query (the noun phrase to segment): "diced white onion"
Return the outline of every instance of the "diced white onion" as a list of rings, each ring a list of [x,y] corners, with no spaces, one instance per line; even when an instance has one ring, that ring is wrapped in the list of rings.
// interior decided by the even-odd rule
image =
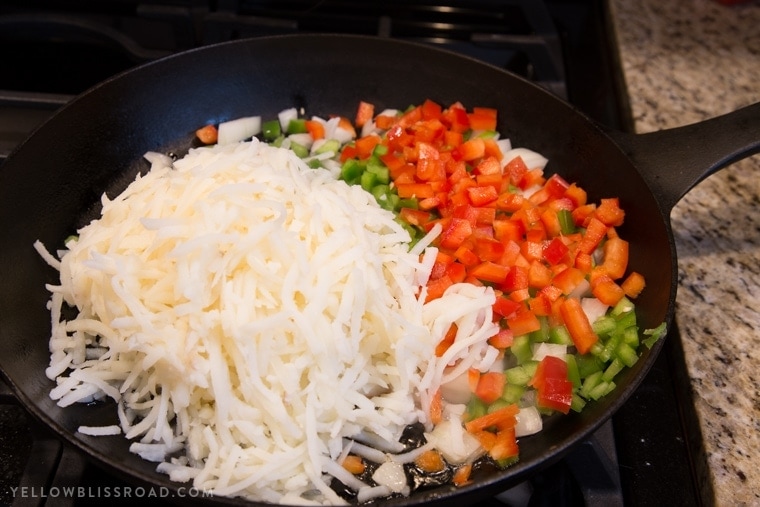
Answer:
[[[403,466],[401,463],[390,461],[386,461],[379,466],[372,475],[372,479],[379,485],[387,486],[391,492],[398,493],[402,492],[407,487],[407,481]]]
[[[589,281],[584,278],[568,295],[568,297],[573,298],[578,298],[582,299],[590,293],[591,287]]]
[[[449,403],[458,404],[467,403],[472,396],[472,393],[469,386],[468,373],[464,372],[441,385],[441,393],[442,399]]]
[[[218,144],[223,145],[240,142],[251,138],[261,132],[261,116],[251,116],[249,117],[244,117],[225,122],[219,124],[218,131]]]
[[[567,347],[566,345],[543,342],[541,343],[533,344],[532,347],[533,354],[532,359],[535,361],[540,361],[547,356],[551,356],[556,357],[565,361],[567,353]]]
[[[447,419],[436,425],[432,432],[426,434],[426,439],[431,442],[447,461],[452,464],[461,464],[470,461],[483,451],[478,440],[469,433],[465,431],[460,421]]]
[[[151,151],[144,154],[144,158],[152,165],[160,165],[166,167],[170,167],[173,161],[168,155],[161,153]]]
[[[309,149],[310,149],[314,141],[313,137],[308,133],[299,133],[295,134],[292,134],[287,137],[291,142],[294,142]]]
[[[609,306],[601,302],[598,298],[592,297],[581,298],[581,306],[589,321],[592,324],[607,313]]]
[[[530,435],[540,432],[542,429],[543,424],[541,415],[535,406],[528,406],[520,409],[516,416],[515,434],[517,438]]]
[[[278,113],[278,120],[280,124],[282,131],[285,132],[289,125],[291,120],[295,120],[298,119],[298,112],[296,108],[289,108],[284,110],[283,110]]]
[[[374,121],[370,120],[365,123],[362,127],[360,133],[362,137],[372,134],[377,134],[382,131],[377,128]]]
[[[509,138],[498,138],[496,143],[502,155],[506,154],[512,150],[512,146],[511,142]],[[502,159],[505,163],[510,161],[505,158]]]
[[[378,114],[375,116],[385,116],[394,117],[399,113],[398,109],[397,109],[388,108],[384,109]]]

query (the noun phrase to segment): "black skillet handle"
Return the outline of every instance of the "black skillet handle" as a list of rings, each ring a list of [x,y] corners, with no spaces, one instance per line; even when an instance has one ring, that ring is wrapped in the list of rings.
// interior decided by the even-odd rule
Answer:
[[[713,173],[735,162],[760,152],[760,103],[756,103],[730,113],[701,122],[645,134],[632,134],[620,132],[609,132],[610,136],[629,157],[647,182],[666,215],[691,188]]]

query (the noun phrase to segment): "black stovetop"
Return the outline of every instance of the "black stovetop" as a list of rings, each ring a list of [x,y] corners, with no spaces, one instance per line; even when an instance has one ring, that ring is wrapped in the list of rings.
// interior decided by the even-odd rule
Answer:
[[[113,74],[158,57],[200,45],[242,37],[299,31],[335,31],[335,26],[354,26],[353,32],[406,38],[442,45],[522,74],[566,99],[600,123],[623,130],[631,129],[627,99],[619,84],[620,74],[602,0],[526,0],[418,1],[368,1],[360,4],[330,0],[313,1],[285,0],[278,2],[234,0],[116,1],[107,6],[95,0],[70,1],[65,8],[49,0],[5,1],[0,8],[0,145],[0,161],[38,125],[72,97]],[[689,449],[699,445],[678,330],[673,329],[655,365],[636,392],[609,422],[562,460],[535,475],[528,482],[480,505],[545,506],[700,505]],[[124,487],[120,480],[107,474],[64,445],[27,415],[4,383],[0,382],[0,503],[19,505],[81,505],[101,503],[102,488]],[[51,488],[68,485],[90,488],[90,494],[76,498],[44,496]],[[116,42],[102,42],[117,33]]]

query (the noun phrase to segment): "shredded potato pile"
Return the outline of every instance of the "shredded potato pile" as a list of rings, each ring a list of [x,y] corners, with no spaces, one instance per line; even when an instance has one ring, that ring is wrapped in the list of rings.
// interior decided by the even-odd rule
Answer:
[[[435,230],[410,252],[408,233],[364,190],[337,180],[329,171],[310,169],[290,151],[254,141],[196,149],[173,163],[157,156],[150,170],[113,200],[103,197],[102,217],[83,227],[54,258],[38,242],[37,249],[60,273],[60,285],[50,285],[52,318],[51,363],[46,374],[57,383],[50,395],[61,405],[111,398],[117,401],[119,425],[94,429],[81,420],[82,431],[94,434],[124,433],[133,442],[132,451],[154,462],[172,478],[221,495],[238,495],[270,502],[344,503],[330,487],[331,472],[355,439],[388,454],[402,451],[398,439],[406,425],[420,421],[430,429],[428,410],[432,396],[442,384],[473,367],[487,372],[499,353],[486,342],[497,330],[492,317],[493,289],[457,283],[441,298],[424,305],[424,289],[436,252],[429,245]],[[432,351],[453,322],[458,325],[457,346],[438,359]],[[69,321],[61,315],[68,304],[79,314]]]

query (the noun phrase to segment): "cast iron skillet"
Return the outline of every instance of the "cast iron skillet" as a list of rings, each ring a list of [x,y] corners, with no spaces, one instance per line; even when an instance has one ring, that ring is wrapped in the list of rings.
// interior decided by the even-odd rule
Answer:
[[[455,54],[399,41],[349,36],[299,35],[238,41],[199,49],[148,64],[102,83],[72,101],[36,131],[7,158],[0,175],[0,281],[0,330],[3,349],[0,368],[21,402],[39,420],[106,469],[134,482],[174,488],[179,487],[129,451],[124,437],[90,437],[75,433],[79,425],[114,424],[116,417],[113,404],[59,408],[47,397],[52,384],[43,374],[48,362],[49,317],[45,283],[56,283],[56,275],[36,254],[31,246],[37,238],[53,250],[97,212],[99,197],[104,191],[116,192],[148,165],[141,156],[150,150],[183,154],[193,143],[193,130],[202,125],[254,114],[272,117],[284,107],[303,107],[309,115],[343,114],[352,118],[359,100],[374,102],[379,109],[417,104],[428,98],[446,105],[458,100],[467,106],[489,106],[499,108],[499,128],[515,145],[534,149],[550,158],[548,172],[560,172],[567,180],[580,182],[593,200],[617,195],[628,216],[619,233],[631,243],[630,267],[644,274],[650,285],[638,300],[640,326],[648,329],[673,318],[676,285],[676,254],[668,214],[684,193],[710,173],[760,150],[760,103],[724,117],[679,129],[640,136],[611,132],[537,86],[494,67]],[[554,462],[606,421],[630,396],[649,369],[662,345],[662,340],[631,369],[621,375],[615,392],[579,413],[549,420],[541,434],[520,440],[520,463],[502,472],[483,472],[471,485],[455,491],[447,488],[417,493],[392,503],[404,505],[432,502],[451,505],[486,498]],[[233,499],[212,499],[218,503],[244,503]]]

